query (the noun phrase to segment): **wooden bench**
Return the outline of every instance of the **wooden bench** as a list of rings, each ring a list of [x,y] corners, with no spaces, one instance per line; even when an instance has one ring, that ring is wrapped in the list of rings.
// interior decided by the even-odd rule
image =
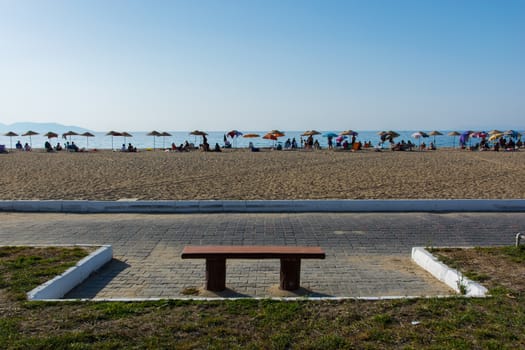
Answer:
[[[300,286],[300,279],[301,259],[325,259],[325,252],[319,247],[281,246],[186,246],[181,255],[181,259],[206,259],[206,289],[212,291],[222,291],[226,288],[225,284],[226,278],[226,259],[280,259],[280,281],[279,288],[285,290],[297,290]]]

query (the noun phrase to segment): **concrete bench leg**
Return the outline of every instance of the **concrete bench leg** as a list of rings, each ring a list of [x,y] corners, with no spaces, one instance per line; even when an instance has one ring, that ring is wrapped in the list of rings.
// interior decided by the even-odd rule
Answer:
[[[212,291],[222,291],[226,288],[225,284],[226,278],[226,259],[222,258],[207,258],[206,261],[206,289]]]
[[[297,290],[300,286],[300,277],[301,263],[301,259],[287,258],[281,258],[280,261],[280,284],[279,288],[283,290]]]

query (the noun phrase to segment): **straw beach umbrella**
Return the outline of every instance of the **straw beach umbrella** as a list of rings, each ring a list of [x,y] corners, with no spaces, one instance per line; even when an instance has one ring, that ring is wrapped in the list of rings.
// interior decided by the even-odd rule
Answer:
[[[67,136],[69,136],[69,140],[71,143],[71,136],[75,136],[79,135],[79,134],[75,132],[70,130],[71,131],[67,131],[67,132],[62,134],[62,135],[64,139],[67,139]]]
[[[48,139],[53,138],[58,138],[58,134],[50,131],[46,133],[43,136],[47,137]]]
[[[453,148],[455,148],[455,141],[456,137],[462,135],[458,132],[456,131],[452,131],[447,134],[449,136],[453,136]]]
[[[13,149],[12,146],[12,137],[17,136],[19,135],[14,132],[10,131],[3,135],[9,137],[10,139],[10,147],[11,151]]]
[[[33,131],[30,130],[25,133],[21,135],[24,136],[29,136],[30,143],[31,149],[32,147],[32,143],[31,136],[37,135],[40,133]]]
[[[161,136],[161,133],[155,130],[152,131],[147,134],[147,136],[153,136],[153,142],[154,140],[153,147],[154,145],[153,150],[157,149],[156,148],[155,141],[157,136]]]
[[[111,136],[111,149],[114,150],[114,145],[113,141],[114,136],[121,136],[121,133],[116,131],[112,131],[114,130],[110,131],[105,135],[107,136]]]
[[[163,148],[165,148],[165,137],[168,137],[173,136],[171,134],[165,131],[163,132],[161,132],[160,136],[164,137],[163,138]]]
[[[89,137],[93,137],[95,136],[91,133],[89,132],[85,132],[81,134],[81,136],[85,136],[86,138],[86,150],[88,147],[88,139]]]
[[[443,135],[442,133],[436,130],[432,131],[427,134],[430,136],[434,136],[433,143],[434,141],[434,145],[436,145],[436,140],[435,136],[439,136]]]
[[[126,144],[126,138],[129,137],[133,137],[130,133],[126,132],[122,132],[121,131],[120,136],[124,137],[124,144]]]

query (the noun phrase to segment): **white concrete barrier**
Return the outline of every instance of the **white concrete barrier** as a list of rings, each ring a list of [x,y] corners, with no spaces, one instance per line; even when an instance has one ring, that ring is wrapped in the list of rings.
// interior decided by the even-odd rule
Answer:
[[[105,245],[81,260],[74,266],[65,271],[64,273],[41,285],[27,293],[28,300],[49,300],[60,299],[75,287],[85,280],[95,271],[96,271],[113,259],[113,253],[111,245]]]
[[[458,271],[450,268],[441,262],[424,248],[420,247],[414,247],[412,250],[412,259],[419,265],[430,273],[439,280],[443,282],[456,291],[470,297],[485,297],[488,291],[485,287],[467,278]]]

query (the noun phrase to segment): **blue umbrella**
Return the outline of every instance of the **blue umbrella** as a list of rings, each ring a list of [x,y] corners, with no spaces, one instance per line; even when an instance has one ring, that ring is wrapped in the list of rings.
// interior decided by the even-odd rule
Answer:
[[[321,136],[326,137],[336,137],[339,135],[333,132],[328,132],[326,133],[325,133]]]

